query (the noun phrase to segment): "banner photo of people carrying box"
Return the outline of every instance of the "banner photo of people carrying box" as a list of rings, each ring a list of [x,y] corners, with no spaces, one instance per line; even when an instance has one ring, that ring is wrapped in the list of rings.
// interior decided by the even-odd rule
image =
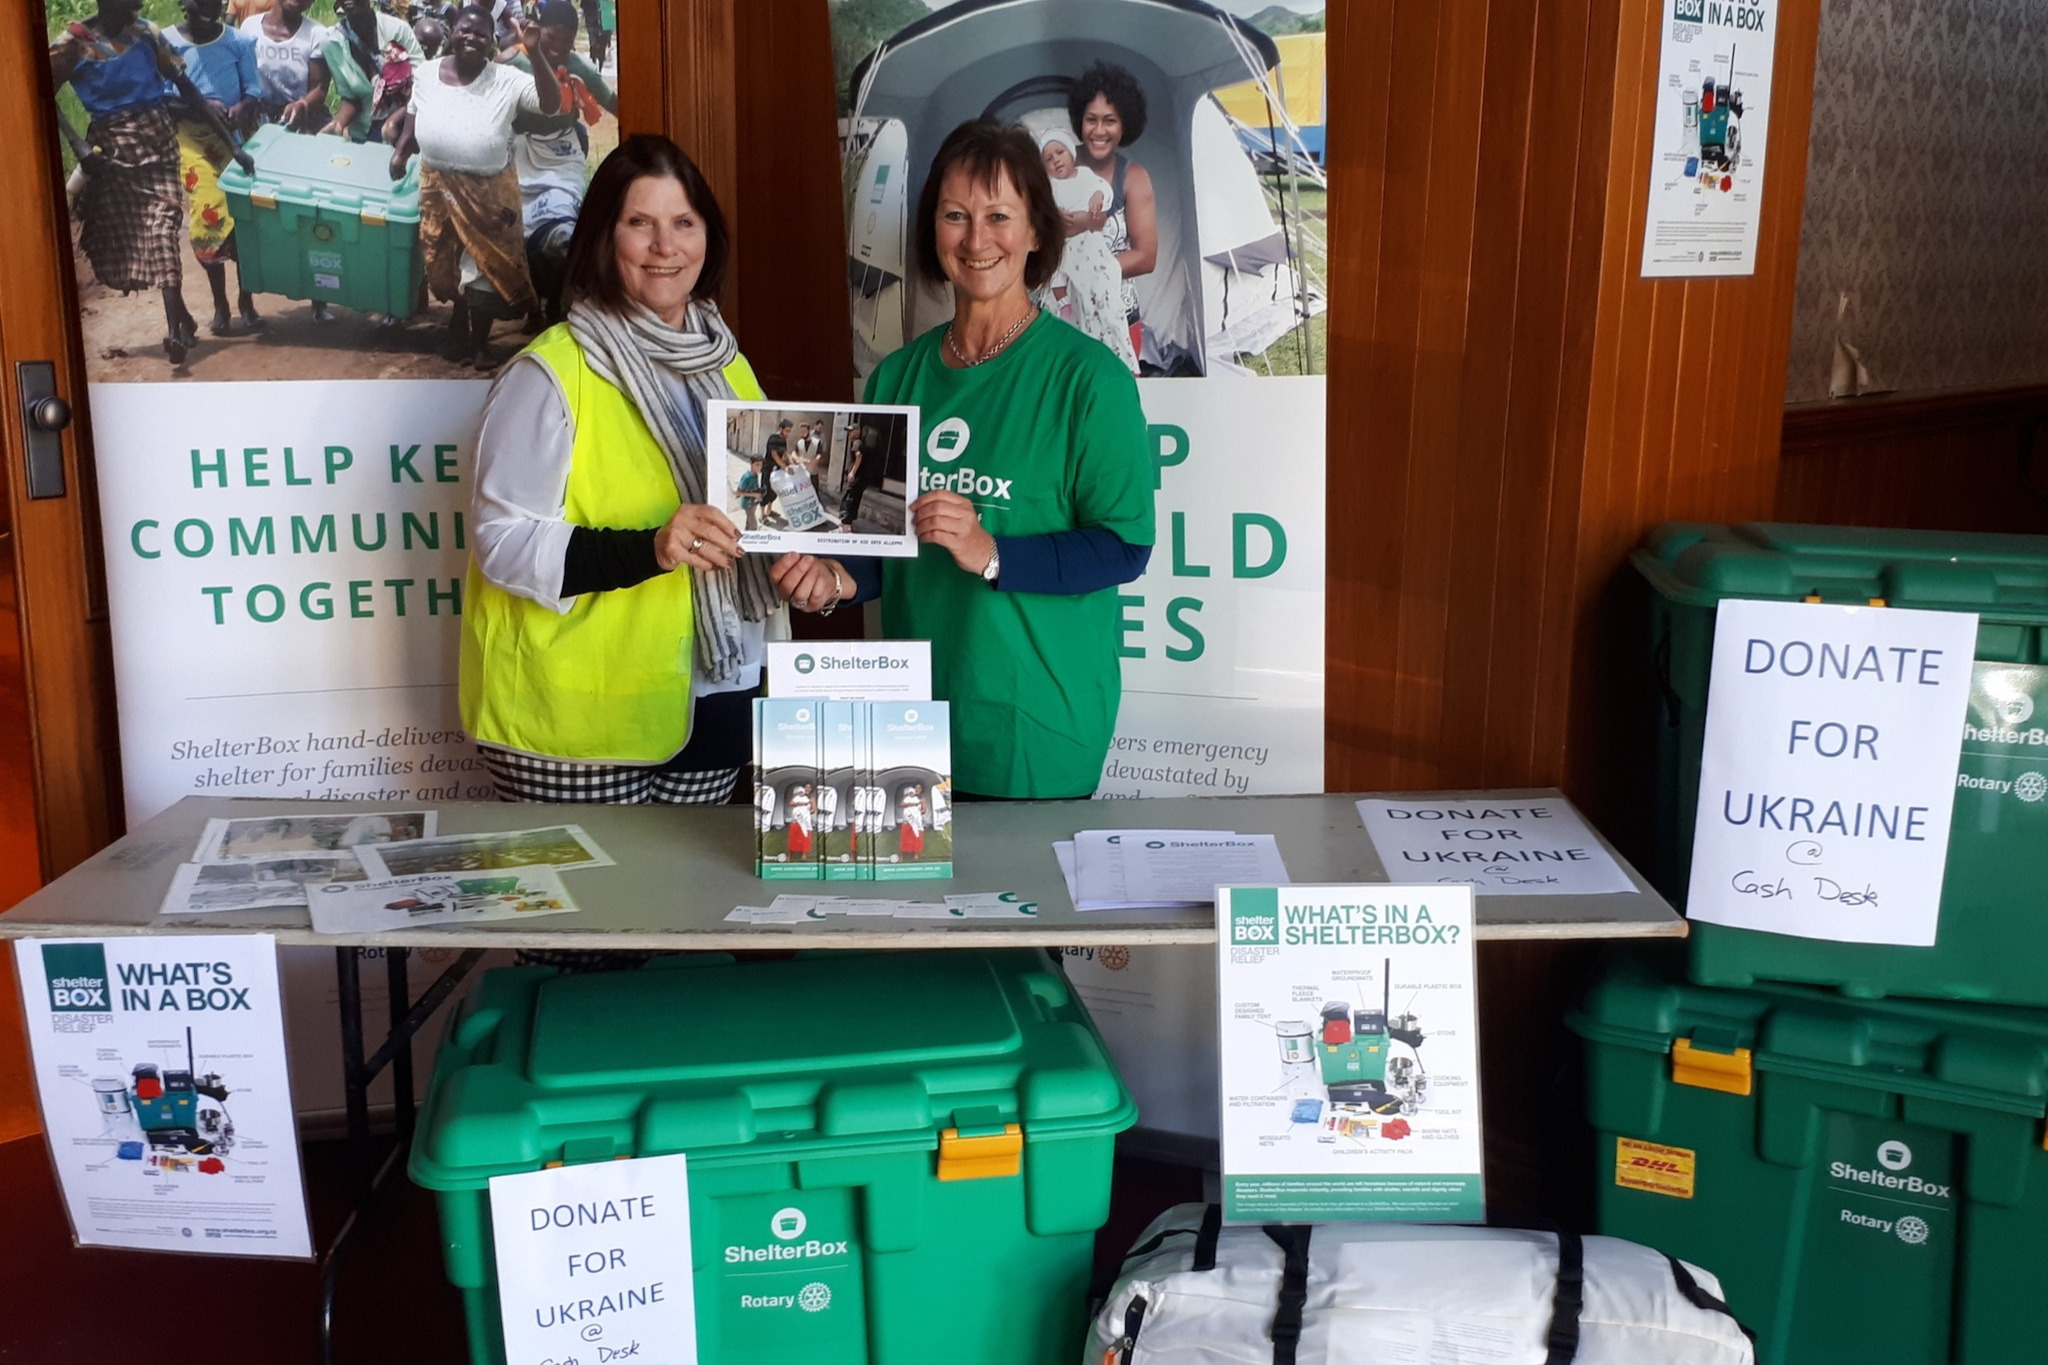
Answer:
[[[910,222],[932,155],[952,127],[981,116],[1022,124],[1040,143],[1057,200],[1077,227],[1039,304],[1102,341],[1134,372],[1154,448],[1158,537],[1146,575],[1123,590],[1122,706],[1098,793],[1118,797],[1300,793],[1323,790],[1326,202],[1322,5],[1190,0],[832,1],[856,384],[885,356],[952,316],[948,286],[919,272]],[[1069,954],[1067,966],[1115,1051],[1130,1059],[1159,1044],[1207,1050],[1216,969],[1200,949],[1144,948]],[[1216,1109],[1211,1067],[1192,1054],[1187,1069],[1132,1068],[1148,1128],[1213,1139]]]
[[[491,362],[506,360],[544,322],[589,173],[616,143],[616,43],[592,23],[598,4],[544,0],[524,6],[562,101],[557,115],[538,114],[533,60],[509,25],[479,36],[454,23],[455,5],[416,0],[405,19],[368,0],[286,0],[239,20],[220,0],[42,0],[67,189],[105,555],[127,815],[132,826],[188,794],[356,798],[404,803],[489,798],[495,793],[457,716],[455,667],[470,530],[468,474]],[[434,166],[445,117],[437,61],[453,62],[493,112],[482,145],[502,150],[503,165]],[[280,957],[295,1015],[292,1037],[319,1040],[333,1029],[331,954],[288,948]],[[303,1054],[331,1068],[333,1048]]]

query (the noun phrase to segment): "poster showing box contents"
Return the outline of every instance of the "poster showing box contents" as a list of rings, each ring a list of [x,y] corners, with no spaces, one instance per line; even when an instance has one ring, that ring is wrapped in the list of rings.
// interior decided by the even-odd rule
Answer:
[[[1219,888],[1218,978],[1223,1206],[1227,1221],[1370,1219],[1473,1221],[1484,1217],[1471,888],[1461,886],[1324,886]]]
[[[1722,277],[1754,275],[1763,196],[1768,109],[1773,75],[1777,0],[1662,0],[1666,11],[1657,79],[1648,198],[1641,261],[1643,277]]]
[[[312,1249],[287,1072],[274,938],[267,935],[180,936],[98,940],[18,940],[15,953],[44,1124],[75,1238],[79,1245],[224,1255],[311,1258]]]

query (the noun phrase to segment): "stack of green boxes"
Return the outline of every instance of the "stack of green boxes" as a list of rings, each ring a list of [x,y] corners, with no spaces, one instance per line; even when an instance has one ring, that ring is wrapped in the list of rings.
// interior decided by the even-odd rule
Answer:
[[[701,955],[661,958],[642,970],[561,976],[541,967],[486,972],[452,1021],[436,1063],[409,1169],[414,1181],[438,1192],[447,1272],[466,1300],[472,1365],[504,1365],[488,1180],[557,1164],[687,1152],[698,1359],[704,1365],[916,1365],[941,1359],[987,1365],[1065,1365],[1081,1337],[1095,1232],[1107,1218],[1114,1139],[1137,1115],[1089,1017],[1053,959],[1036,950],[837,953],[741,963]],[[744,1250],[774,1243],[783,1222],[809,1230],[811,1252],[769,1260]],[[673,1343],[652,1343],[656,1359],[674,1359]]]
[[[1686,894],[1717,604],[1731,597],[1978,612],[1981,623],[1936,943],[1923,948],[1838,943],[1701,923],[1691,925],[1688,981],[1631,963],[1614,970],[1570,1022],[1587,1043],[1589,1119],[1599,1134],[1600,1229],[1703,1265],[1721,1277],[1731,1308],[1758,1333],[1761,1365],[1845,1365],[1884,1361],[1993,1365],[2048,1358],[2025,1293],[2048,1256],[2048,982],[2048,541],[2035,538],[1790,526],[1670,524],[1633,561],[1653,592],[1651,641],[1663,706],[1657,748],[1659,838],[1650,878],[1677,904]]]

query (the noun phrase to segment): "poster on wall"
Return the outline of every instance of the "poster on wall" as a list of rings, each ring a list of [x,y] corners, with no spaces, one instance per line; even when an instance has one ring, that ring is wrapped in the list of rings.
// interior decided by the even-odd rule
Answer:
[[[226,1255],[310,1258],[312,1249],[287,1068],[275,943],[269,934],[94,940],[20,939],[13,945],[43,1122],[75,1239],[79,1245]]]
[[[1665,16],[1657,75],[1648,197],[1641,262],[1643,277],[1720,277],[1753,275],[1762,205],[1778,0],[1663,0]]]
[[[565,116],[518,115],[501,128],[510,177],[440,178],[461,214],[441,213],[418,158],[395,162],[384,131],[447,50],[447,25],[319,0],[220,25],[167,0],[131,7],[45,0],[102,521],[127,818],[131,827],[188,794],[436,802],[493,794],[456,711],[455,666],[469,538],[469,466],[489,372],[545,321],[589,172],[618,141],[616,36],[584,22],[599,6],[550,5],[538,12],[541,46],[573,100]],[[281,954],[297,1040],[332,1034],[333,956],[322,949]],[[303,1047],[316,1109],[338,1101],[333,1048]],[[431,233],[453,217],[494,226],[467,239]],[[489,79],[526,80],[518,53]]]
[[[1217,955],[1221,1073],[1221,1159],[1224,1217],[1231,1222],[1359,1218],[1472,1221],[1484,1218],[1471,887],[1373,885],[1220,888]]]

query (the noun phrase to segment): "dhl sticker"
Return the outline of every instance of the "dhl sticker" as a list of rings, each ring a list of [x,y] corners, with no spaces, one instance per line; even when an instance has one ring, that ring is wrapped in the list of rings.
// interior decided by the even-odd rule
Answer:
[[[1620,1136],[1616,1144],[1615,1182],[1618,1186],[1678,1198],[1690,1199],[1694,1193],[1696,1166],[1695,1150],[1650,1143]]]

